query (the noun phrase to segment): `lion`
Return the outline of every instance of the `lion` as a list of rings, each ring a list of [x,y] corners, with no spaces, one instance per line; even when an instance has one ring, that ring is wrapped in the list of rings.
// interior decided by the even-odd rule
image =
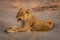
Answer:
[[[18,22],[21,21],[22,21],[22,26],[24,27],[18,27],[20,28],[14,27],[12,27],[7,30],[7,32],[24,32],[37,31],[48,31],[54,28],[55,24],[55,22],[51,19],[45,20],[41,20],[34,15],[33,16],[31,10],[27,9],[26,10],[20,9],[17,14],[16,17]]]

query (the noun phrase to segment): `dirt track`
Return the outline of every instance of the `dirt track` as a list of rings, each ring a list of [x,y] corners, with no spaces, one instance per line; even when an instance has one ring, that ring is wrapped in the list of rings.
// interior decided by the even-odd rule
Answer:
[[[7,27],[7,26],[12,25],[19,25],[17,21],[16,22],[16,17],[15,16],[19,8],[25,8],[23,9],[28,8],[32,9],[35,8],[39,6],[40,8],[40,6],[43,7],[41,6],[52,5],[56,5],[54,3],[50,3],[50,1],[45,1],[47,0],[43,1],[31,1],[25,2],[15,1],[17,2],[13,1],[9,1],[5,0],[7,1],[2,1],[0,0],[0,40],[60,40],[60,7],[58,8],[56,8],[56,10],[52,10],[48,9],[50,10],[38,11],[34,12],[33,14],[41,19],[41,20],[52,19],[55,21],[55,28],[53,30],[46,32],[48,31],[44,32],[25,32],[11,33],[6,33],[4,32]],[[57,5],[59,6],[60,1],[59,3],[57,0],[56,6]],[[56,1],[55,0],[55,2],[56,2]],[[16,3],[16,4],[15,5],[15,3]],[[57,3],[58,3],[59,4],[57,4]],[[16,7],[16,5],[17,5],[17,6]],[[57,10],[57,9],[58,9],[59,10]],[[34,10],[33,9],[33,11],[34,11]]]

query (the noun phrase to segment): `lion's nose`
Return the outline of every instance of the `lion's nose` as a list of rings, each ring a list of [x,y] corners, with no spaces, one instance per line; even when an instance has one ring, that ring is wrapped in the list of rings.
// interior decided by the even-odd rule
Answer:
[[[18,19],[21,21],[23,19]]]

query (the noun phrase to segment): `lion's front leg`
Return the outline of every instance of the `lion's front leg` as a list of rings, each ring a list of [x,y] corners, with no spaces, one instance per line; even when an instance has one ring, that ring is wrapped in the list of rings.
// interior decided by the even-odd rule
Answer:
[[[10,33],[17,32],[19,30],[15,27],[11,27],[7,29],[6,32]]]
[[[9,33],[18,32],[30,32],[31,31],[30,27],[26,26],[22,28],[17,27],[19,28],[15,27],[10,27],[10,28],[5,31]]]

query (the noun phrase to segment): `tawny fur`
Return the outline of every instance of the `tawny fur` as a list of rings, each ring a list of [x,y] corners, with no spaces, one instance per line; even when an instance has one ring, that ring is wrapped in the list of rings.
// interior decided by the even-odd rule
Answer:
[[[53,28],[55,25],[54,21],[49,19],[49,20],[44,21],[42,20],[41,20],[35,16],[33,16],[29,9],[27,10],[19,9],[21,10],[17,13],[16,17],[18,22],[19,21],[23,21],[22,22],[23,27],[22,28],[18,28],[12,27],[7,30],[7,32],[23,32],[21,31],[25,32],[36,31],[48,31],[52,29],[53,29]]]

